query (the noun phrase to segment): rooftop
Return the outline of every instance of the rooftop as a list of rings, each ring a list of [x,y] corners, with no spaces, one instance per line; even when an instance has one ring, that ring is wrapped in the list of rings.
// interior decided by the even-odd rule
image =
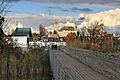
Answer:
[[[30,35],[28,36],[32,37],[31,28],[16,28],[16,30],[11,34],[14,36],[25,36]]]

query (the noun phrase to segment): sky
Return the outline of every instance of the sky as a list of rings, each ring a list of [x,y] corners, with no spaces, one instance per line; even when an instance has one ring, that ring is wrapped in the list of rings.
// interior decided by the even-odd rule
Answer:
[[[10,11],[7,15],[7,18],[10,22],[15,24],[16,20],[17,21],[21,23],[26,27],[38,28],[40,24],[42,24],[46,26],[53,24],[55,19],[58,19],[59,22],[63,22],[64,23],[69,20],[74,20],[74,21],[78,18],[80,14],[94,14],[106,11],[113,10],[117,8],[120,8],[120,0],[18,0],[13,0],[13,2],[9,3],[12,5],[10,9]]]
[[[110,10],[111,8],[112,7],[101,6],[93,5],[89,5],[85,4],[87,5],[83,5],[76,3],[73,4],[69,3],[55,3],[45,2],[41,2],[25,1],[21,1],[19,2],[12,2],[11,4],[12,6],[10,10],[11,12],[8,14],[45,14],[49,15],[64,16],[77,16],[82,13],[86,14],[95,13],[103,11]]]

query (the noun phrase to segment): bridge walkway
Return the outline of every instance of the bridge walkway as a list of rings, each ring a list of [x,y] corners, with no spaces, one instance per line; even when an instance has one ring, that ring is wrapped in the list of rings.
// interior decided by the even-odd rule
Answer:
[[[102,75],[99,73],[95,71],[86,65],[78,61],[72,57],[68,55],[62,51],[58,49],[59,50],[51,50],[50,48],[49,52],[50,54],[50,58],[52,66],[54,78],[56,80],[110,80],[109,78],[103,75]]]

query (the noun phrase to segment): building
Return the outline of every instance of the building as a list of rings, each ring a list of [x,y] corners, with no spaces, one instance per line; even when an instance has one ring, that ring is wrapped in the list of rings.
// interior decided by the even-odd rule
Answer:
[[[30,37],[31,39],[32,35],[31,28],[16,28],[16,29],[11,35],[13,39],[13,40],[17,46],[24,47],[28,47],[29,45]]]
[[[77,36],[77,27],[75,23],[73,22],[69,22],[68,20],[65,24],[61,24],[56,20],[55,20],[53,25],[49,27],[46,27],[47,31],[48,31],[48,35],[50,33],[58,32],[56,33],[58,34],[60,38],[64,38],[70,33],[76,33]]]
[[[59,37],[65,37],[70,33],[75,33],[77,36],[77,26],[74,24],[76,23],[68,22],[63,26],[65,27],[63,27],[58,31]]]
[[[63,39],[59,37],[59,34],[55,33],[49,33],[47,37],[47,46],[50,45],[48,46],[55,45],[60,46],[61,45],[65,46],[66,44],[66,43]]]

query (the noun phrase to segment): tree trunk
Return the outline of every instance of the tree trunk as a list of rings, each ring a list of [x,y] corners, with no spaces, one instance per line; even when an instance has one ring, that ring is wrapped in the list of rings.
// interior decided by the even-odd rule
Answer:
[[[7,80],[9,80],[10,73],[9,70],[9,65],[10,59],[9,61],[10,57],[9,53],[8,51],[7,58],[7,62],[6,66],[7,70],[6,68],[7,71],[6,76]]]

